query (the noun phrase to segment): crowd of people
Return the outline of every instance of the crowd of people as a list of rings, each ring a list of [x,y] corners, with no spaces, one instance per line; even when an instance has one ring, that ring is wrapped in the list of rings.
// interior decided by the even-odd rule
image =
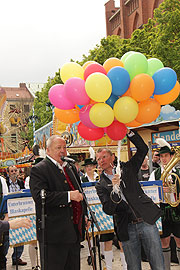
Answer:
[[[53,135],[47,140],[46,157],[40,157],[38,145],[34,146],[33,151],[35,159],[28,178],[19,179],[19,169],[14,165],[8,167],[6,178],[0,177],[0,183],[1,203],[3,196],[25,188],[30,189],[36,208],[36,219],[37,239],[39,243],[41,265],[43,265],[43,270],[59,269],[70,270],[80,270],[80,251],[83,246],[82,241],[86,240],[85,231],[90,225],[85,196],[83,192],[82,183],[95,182],[96,191],[101,202],[103,211],[113,217],[114,227],[114,233],[101,233],[100,238],[101,255],[105,261],[107,270],[112,270],[113,254],[112,246],[115,236],[119,243],[121,263],[124,270],[141,270],[142,252],[142,247],[152,270],[170,270],[171,258],[170,240],[172,235],[175,239],[178,259],[180,262],[180,206],[173,207],[167,202],[162,202],[157,206],[144,192],[139,181],[147,181],[160,180],[165,167],[175,154],[171,149],[170,145],[160,146],[160,150],[153,153],[152,162],[148,157],[148,148],[141,137],[137,132],[128,130],[127,137],[136,147],[136,153],[126,162],[120,162],[121,174],[116,174],[117,159],[109,148],[99,148],[96,153],[96,158],[86,158],[81,165],[84,169],[80,171],[80,165],[76,156],[71,156],[75,163],[62,160],[67,156],[66,143],[64,139],[57,135]],[[9,246],[9,240],[8,229],[13,228],[13,220],[8,221],[8,213],[2,213],[0,224],[0,232],[4,231],[0,251],[1,269],[6,269],[6,257]],[[21,259],[24,247],[23,245],[15,248],[12,257],[12,264],[24,265],[28,264]],[[175,176],[180,176],[179,168],[173,168],[173,176],[170,176],[172,183],[177,183],[177,195],[170,191],[168,187],[163,187],[164,192],[172,196],[179,196],[179,182]],[[32,269],[36,269],[37,244],[29,244],[29,251]],[[18,227],[27,227],[31,226],[28,219],[19,219]],[[156,222],[160,217],[162,221],[162,234],[159,233]],[[88,265],[94,263],[90,251],[87,260]],[[43,198],[46,202],[43,214]],[[45,227],[42,227],[44,213]],[[148,166],[151,161],[153,166]]]

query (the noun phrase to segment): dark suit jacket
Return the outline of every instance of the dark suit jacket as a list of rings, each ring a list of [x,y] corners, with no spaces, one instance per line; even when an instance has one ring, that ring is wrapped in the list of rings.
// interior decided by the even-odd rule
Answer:
[[[104,173],[102,173],[100,180],[96,185],[97,193],[102,203],[104,212],[109,215],[114,215],[118,233],[119,239],[122,241],[128,240],[128,232],[127,228],[130,221],[136,218],[143,218],[144,221],[150,224],[154,224],[157,219],[161,216],[161,211],[159,207],[155,205],[153,201],[144,193],[138,181],[138,172],[146,155],[148,150],[147,146],[139,135],[135,131],[135,135],[133,137],[128,136],[130,140],[136,146],[137,150],[136,154],[127,162],[122,162],[121,165],[122,171],[122,175],[121,188],[126,199],[128,204],[124,201],[118,204],[114,203],[110,198],[110,194],[112,190],[112,182],[106,177]],[[115,194],[113,199],[113,200],[118,201],[115,197],[118,195]]]
[[[78,236],[77,232],[73,223],[73,213],[72,204],[68,202],[68,192],[70,189],[64,174],[56,165],[47,158],[46,158],[31,168],[31,172],[30,179],[30,187],[33,199],[34,199],[36,207],[37,227],[37,236],[39,241],[42,242],[41,217],[41,211],[42,207],[40,194],[42,189],[46,190],[45,208],[46,218],[45,220],[46,232],[45,236],[47,243],[74,243],[78,240]],[[74,186],[77,190],[79,189],[72,173],[70,169],[66,169]],[[73,171],[80,184],[80,179],[74,166]]]

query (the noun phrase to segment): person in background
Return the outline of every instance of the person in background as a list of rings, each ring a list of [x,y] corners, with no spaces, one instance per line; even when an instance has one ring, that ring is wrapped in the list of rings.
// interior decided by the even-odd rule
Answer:
[[[61,158],[67,156],[66,143],[64,139],[57,135],[52,135],[47,141],[46,158],[31,168],[30,179],[30,187],[33,199],[34,199],[36,207],[36,221],[37,236],[40,246],[40,254],[41,264],[45,261],[46,270],[58,269],[65,270],[80,270],[80,243],[82,238],[84,241],[85,223],[83,196],[79,190],[79,186],[81,183],[75,166],[69,166],[68,162],[63,162]],[[45,211],[46,218],[45,222],[46,226],[46,235],[45,240],[46,250],[46,257],[44,258],[44,253],[42,253],[44,245],[43,238],[43,233],[41,225],[42,213],[42,202],[41,191],[45,191]]]
[[[8,176],[6,180],[7,185],[8,187],[9,193],[18,192],[22,189],[24,189],[24,182],[18,179],[19,171],[18,173],[18,168],[14,165],[7,167]],[[16,253],[17,255],[17,261],[18,265],[24,266],[27,265],[27,262],[23,261],[21,258],[22,253],[23,253],[24,248],[23,244],[22,246],[15,247],[12,256],[12,265],[16,265]],[[9,242],[9,238],[8,239],[7,237],[6,242]],[[9,244],[6,251],[7,252],[8,252]]]
[[[29,244],[29,253],[31,264],[33,270],[39,269],[39,265],[38,267],[37,263],[38,249],[37,244],[36,242],[34,243]],[[40,145],[35,144],[32,149],[33,155],[34,155],[34,159],[32,165],[32,166],[37,164],[45,158],[45,156],[44,149],[42,149],[38,146]],[[25,180],[25,187],[26,189],[30,189],[29,183],[30,179],[30,176],[27,176]]]
[[[145,156],[144,160],[138,173],[138,181],[148,181],[150,176],[150,171],[148,161],[149,161],[148,156]]]
[[[76,155],[71,155],[73,156],[69,156],[67,157],[71,158],[75,160],[75,164],[74,164],[77,170],[79,177],[82,177],[84,174],[81,172],[79,163],[78,158]]]
[[[10,230],[8,229],[17,229],[21,227],[24,227],[28,229],[32,226],[31,221],[27,218],[19,218],[11,220],[7,221],[4,221],[0,220],[0,233],[5,232]],[[1,270],[3,269],[1,268],[0,268]]]
[[[115,173],[113,169],[113,164],[114,158],[111,151],[107,148],[99,148],[96,154],[96,157],[98,164],[103,170],[99,182],[97,182],[96,187],[97,193],[102,203],[104,212],[109,215],[113,215],[117,231],[118,238],[122,243],[123,250],[124,252],[128,270],[137,270],[141,269],[141,245],[142,243],[152,270],[164,270],[164,262],[159,232],[156,225],[156,222],[161,215],[161,211],[157,205],[145,194],[140,185],[138,179],[138,172],[148,151],[148,147],[136,131],[131,131],[127,130],[127,137],[135,146],[137,150],[134,156],[132,156],[130,160],[126,162],[121,162],[121,176]],[[117,192],[113,192],[116,187]]]
[[[162,211],[162,234],[160,235],[165,263],[165,270],[170,270],[171,268],[171,250],[170,245],[171,235],[173,235],[176,243],[177,249],[177,257],[179,261],[179,265],[180,263],[180,205],[173,207],[168,203],[165,203],[161,202],[160,207]],[[161,147],[158,154],[160,158],[161,166],[151,173],[149,180],[150,181],[157,180],[161,180],[161,176],[166,166],[171,160],[174,154],[169,143],[167,143],[164,139],[160,138],[156,139],[156,141]],[[179,178],[180,177],[180,173],[179,169],[174,167],[171,172],[167,172],[169,173],[173,173],[174,174],[170,176],[171,180],[174,184],[176,174]],[[176,195],[172,192],[170,192],[169,187],[164,186],[162,191],[166,192],[169,196],[170,200],[174,201],[174,196]],[[179,196],[179,184],[177,180],[177,192],[178,190],[177,196]]]
[[[1,233],[0,236],[0,269],[6,269],[6,258],[4,250],[5,248],[4,244],[5,238],[5,237],[4,233]],[[2,202],[4,196],[8,194],[8,188],[6,183],[6,179],[5,181],[4,177],[0,176],[0,206]],[[1,213],[0,214],[0,219],[2,220],[8,220],[8,216],[6,213],[5,215]],[[4,222],[6,221],[2,221]]]
[[[81,165],[85,167],[85,174],[81,177],[81,181],[84,183],[85,182],[93,182],[99,180],[99,176],[95,170],[96,168],[96,162],[91,158],[87,158],[86,160],[85,158],[84,164]]]
[[[152,164],[153,168],[159,168],[160,166],[160,161],[159,152],[157,151],[156,150],[153,154],[152,160]]]

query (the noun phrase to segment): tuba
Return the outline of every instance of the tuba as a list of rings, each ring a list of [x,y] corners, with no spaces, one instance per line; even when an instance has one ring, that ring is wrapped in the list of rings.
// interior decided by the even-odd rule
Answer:
[[[173,207],[175,207],[179,205],[180,201],[180,178],[176,173],[172,172],[173,167],[180,161],[180,149],[176,149],[176,150],[174,155],[166,166],[161,176],[161,179],[163,183],[163,187],[167,187],[168,188],[163,190],[164,198],[165,202],[169,204]]]

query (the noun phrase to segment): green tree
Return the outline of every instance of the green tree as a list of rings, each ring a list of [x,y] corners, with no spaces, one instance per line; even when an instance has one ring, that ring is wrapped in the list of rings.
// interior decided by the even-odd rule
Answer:
[[[89,50],[89,55],[82,55],[82,60],[76,62],[82,65],[86,62],[93,60],[101,64],[103,64],[107,58],[114,57],[121,58],[123,54],[129,51],[137,51],[143,53],[148,58],[154,57],[160,59],[166,67],[170,67],[176,71],[179,81],[180,79],[180,5],[180,0],[164,0],[162,4],[158,8],[154,10],[154,15],[153,19],[149,19],[147,24],[143,25],[143,29],[138,29],[133,32],[130,39],[122,39],[118,36],[113,35],[101,39],[100,44],[97,44],[94,49]],[[34,104],[35,114],[39,117],[39,121],[36,125],[36,130],[52,120],[52,111],[46,111],[46,105],[49,101],[48,96],[49,89],[55,84],[62,83],[60,76],[60,70],[55,74],[54,78],[48,78],[48,81],[42,91],[37,93]],[[179,98],[171,104],[177,109],[180,109],[180,100]],[[29,137],[32,143],[32,124],[29,124]]]

